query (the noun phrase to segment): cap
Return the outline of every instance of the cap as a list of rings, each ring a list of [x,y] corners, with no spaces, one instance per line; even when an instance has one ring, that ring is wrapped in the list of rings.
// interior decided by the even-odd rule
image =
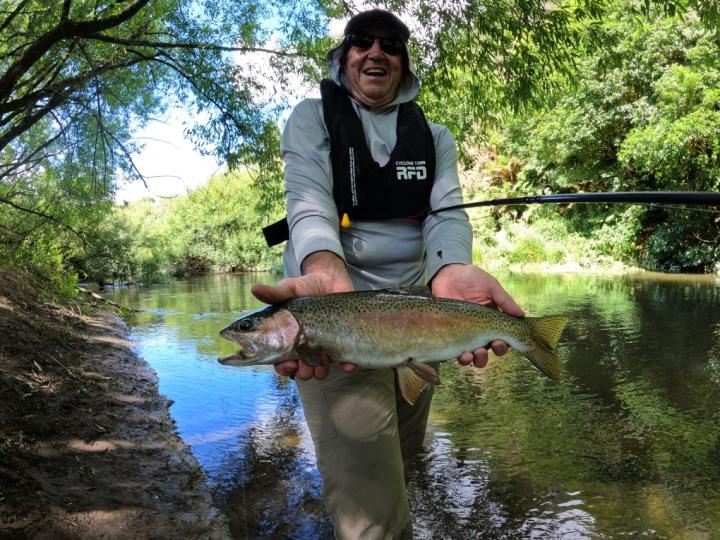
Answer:
[[[372,25],[379,26],[391,32],[396,32],[402,37],[403,41],[407,42],[411,33],[408,28],[397,16],[390,12],[382,9],[372,9],[361,12],[351,18],[346,25],[344,32],[345,35],[355,33],[359,30]]]

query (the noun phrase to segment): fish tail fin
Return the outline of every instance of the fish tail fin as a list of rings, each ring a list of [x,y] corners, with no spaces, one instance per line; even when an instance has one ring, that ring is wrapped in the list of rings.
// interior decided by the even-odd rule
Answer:
[[[554,315],[540,318],[527,318],[525,319],[530,328],[532,337],[533,345],[532,349],[527,352],[528,359],[541,371],[554,381],[559,382],[561,375],[561,365],[560,361],[554,352],[554,350],[566,325],[569,320],[568,317],[560,315]]]

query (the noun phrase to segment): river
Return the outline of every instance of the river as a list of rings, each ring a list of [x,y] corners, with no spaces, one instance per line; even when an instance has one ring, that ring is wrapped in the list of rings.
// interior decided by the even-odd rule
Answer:
[[[525,359],[513,354],[491,360],[487,368],[475,369],[447,362],[440,368],[443,385],[436,390],[425,449],[407,474],[416,538],[611,538],[626,537],[720,539],[720,280],[710,277],[645,275],[607,276],[514,274],[499,275],[503,284],[529,315],[565,314],[571,319],[557,350],[564,366],[564,381],[556,386]],[[246,310],[261,306],[249,292],[250,283],[274,281],[269,274],[208,276],[150,288],[118,289],[107,297],[142,310],[129,320],[135,350],[158,372],[160,391],[174,401],[171,410],[181,436],[190,445],[206,473],[217,502],[230,517],[236,537],[328,538],[332,535],[320,499],[320,480],[295,386],[266,367],[237,368],[219,365],[215,359],[237,348],[219,338],[218,331]]]

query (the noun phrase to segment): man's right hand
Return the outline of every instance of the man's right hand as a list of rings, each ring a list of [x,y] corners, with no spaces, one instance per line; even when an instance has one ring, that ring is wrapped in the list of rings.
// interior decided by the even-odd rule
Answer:
[[[254,284],[251,290],[255,297],[268,304],[277,304],[295,297],[353,291],[352,283],[343,260],[333,253],[328,251],[320,251],[311,254],[305,258],[302,264],[303,275],[299,277],[287,278],[274,285]],[[313,367],[298,359],[285,361],[274,366],[278,374],[286,376],[294,376],[301,380],[307,380],[312,378],[323,379],[327,377],[329,372],[329,366]],[[347,374],[355,371],[357,365],[350,363],[341,363],[342,368]]]

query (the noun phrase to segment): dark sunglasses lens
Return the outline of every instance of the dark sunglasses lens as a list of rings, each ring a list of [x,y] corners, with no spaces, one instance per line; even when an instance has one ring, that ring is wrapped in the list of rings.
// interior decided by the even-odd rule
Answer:
[[[360,49],[367,49],[371,48],[374,42],[374,38],[370,36],[366,35],[358,34],[350,34],[349,37],[350,45],[356,47]]]
[[[381,38],[380,41],[380,46],[383,51],[388,54],[392,55],[396,55],[400,54],[403,50],[403,42],[395,39],[387,38]]]
[[[392,55],[396,55],[401,54],[404,48],[404,44],[401,40],[390,38],[376,38],[373,36],[362,34],[350,34],[349,39],[350,45],[358,48],[364,50],[371,48],[375,40],[378,39],[382,50],[386,53]]]

